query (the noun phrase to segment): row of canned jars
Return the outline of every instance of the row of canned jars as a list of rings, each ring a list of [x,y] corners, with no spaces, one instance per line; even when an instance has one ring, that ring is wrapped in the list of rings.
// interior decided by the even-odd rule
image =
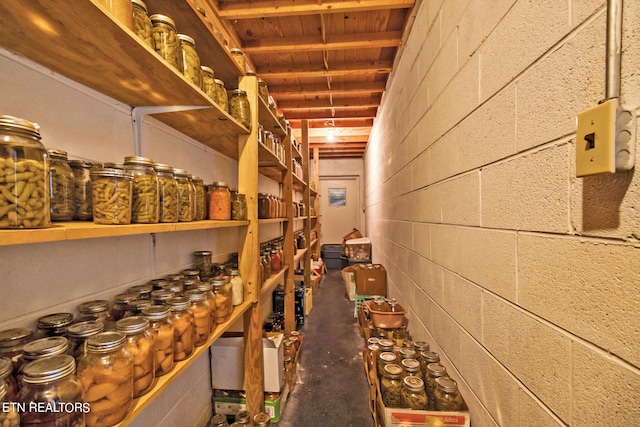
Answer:
[[[251,125],[250,107],[246,92],[240,89],[226,90],[224,82],[220,79],[215,78],[214,68],[201,64],[201,60],[196,48],[195,40],[187,35],[178,33],[174,20],[167,16],[160,14],[153,14],[149,16],[145,3],[141,0],[132,0],[133,6],[133,17],[135,33],[173,67],[184,75],[187,80],[200,89],[215,103],[223,110],[228,113],[247,128],[250,129]],[[242,70],[246,73],[246,62],[243,52],[239,49],[235,48],[230,50],[230,54]]]

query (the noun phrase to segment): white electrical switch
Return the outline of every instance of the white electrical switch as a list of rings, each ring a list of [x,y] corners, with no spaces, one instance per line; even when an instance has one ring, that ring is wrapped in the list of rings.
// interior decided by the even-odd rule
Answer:
[[[613,98],[578,114],[578,122],[576,136],[576,176],[580,177],[584,176],[630,170],[635,166],[635,117],[630,111],[619,109],[618,98]]]

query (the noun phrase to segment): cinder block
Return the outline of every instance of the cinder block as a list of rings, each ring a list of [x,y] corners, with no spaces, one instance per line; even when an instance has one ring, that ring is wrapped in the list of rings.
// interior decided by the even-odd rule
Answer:
[[[444,304],[443,281],[443,269],[442,267],[427,259],[422,258],[420,261],[420,280],[417,282],[420,289],[421,289],[435,302],[440,305]]]
[[[441,266],[455,272],[459,272],[460,251],[459,247],[461,239],[459,236],[461,232],[458,227],[449,225],[433,225],[431,228],[431,260]]]
[[[453,32],[447,36],[444,42],[427,74],[426,79],[429,89],[429,93],[433,98],[437,98],[458,71],[458,44],[457,33]]]
[[[471,335],[478,340],[482,340],[482,319],[481,312],[482,301],[481,299],[482,291],[480,287],[470,282],[455,274],[445,271],[443,283],[443,292],[444,296],[442,305],[446,312]]]
[[[443,223],[452,224],[475,225],[480,225],[480,174],[476,172],[469,173],[444,182],[440,186],[440,190],[442,197],[442,219]]]
[[[440,139],[428,149],[429,155],[429,163],[428,168],[424,169],[422,173],[428,172],[428,182],[432,183],[440,181],[454,175],[459,171],[458,158],[458,142],[456,132],[449,132]],[[420,172],[416,167],[416,172]]]
[[[422,223],[412,223],[413,231],[412,229],[413,240],[412,249],[418,254],[426,258],[430,258],[430,225]]]
[[[459,62],[464,63],[480,46],[483,41],[489,36],[508,10],[513,4],[515,0],[493,0],[488,8],[485,0],[471,0],[468,4],[458,23],[459,45]]]

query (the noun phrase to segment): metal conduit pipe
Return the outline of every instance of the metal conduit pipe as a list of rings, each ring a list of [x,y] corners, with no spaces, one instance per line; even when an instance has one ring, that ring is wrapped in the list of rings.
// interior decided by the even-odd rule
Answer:
[[[607,0],[607,27],[606,52],[605,100],[620,97],[621,74],[622,24],[622,12],[623,0]]]

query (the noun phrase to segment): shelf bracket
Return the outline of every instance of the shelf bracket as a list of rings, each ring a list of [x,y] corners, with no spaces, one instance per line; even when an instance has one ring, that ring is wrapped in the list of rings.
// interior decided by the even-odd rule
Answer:
[[[132,108],[131,113],[134,136],[134,154],[137,156],[142,156],[142,120],[145,115],[193,110],[209,108],[213,108],[210,106],[137,106]]]

